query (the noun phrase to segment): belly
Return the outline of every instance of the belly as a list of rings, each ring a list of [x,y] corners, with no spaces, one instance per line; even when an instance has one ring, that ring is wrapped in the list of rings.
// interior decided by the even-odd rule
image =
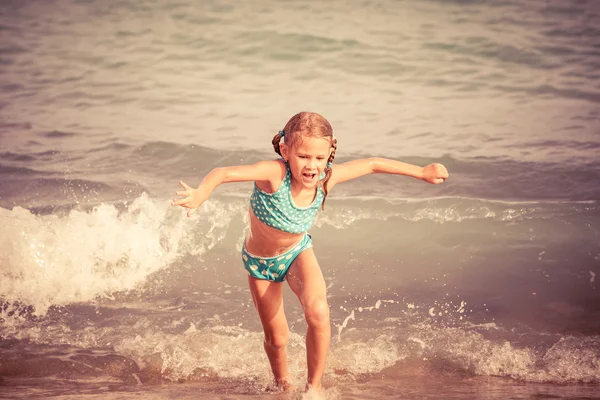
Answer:
[[[297,243],[304,235],[304,233],[297,234],[285,232],[274,228],[267,225],[262,222],[256,217],[251,208],[249,208],[250,232],[245,242],[245,246],[247,251],[258,256],[267,257],[271,257],[283,253]]]

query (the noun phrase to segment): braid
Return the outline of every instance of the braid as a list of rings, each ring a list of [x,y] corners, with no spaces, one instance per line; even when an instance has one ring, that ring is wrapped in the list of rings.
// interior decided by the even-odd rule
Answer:
[[[323,198],[322,208],[324,211],[324,205],[328,194],[328,190],[327,185],[330,178],[332,174],[332,168],[328,166],[325,170],[325,177],[323,180],[324,200]],[[334,160],[337,148],[337,140],[334,136],[331,141],[331,147],[332,149],[329,157],[326,164],[331,165]]]
[[[328,160],[328,163],[333,163],[335,156],[337,148],[337,139],[334,137],[333,136],[331,143],[332,150]]]
[[[273,138],[272,140],[272,144],[275,152],[281,156],[280,146],[280,142],[282,137],[278,132]]]

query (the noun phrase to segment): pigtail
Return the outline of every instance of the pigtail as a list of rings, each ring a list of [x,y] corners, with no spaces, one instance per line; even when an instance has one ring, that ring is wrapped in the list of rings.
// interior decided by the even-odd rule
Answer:
[[[327,161],[327,166],[325,170],[325,176],[323,180],[323,185],[324,197],[322,205],[322,210],[324,210],[324,205],[328,194],[328,190],[327,185],[330,178],[332,174],[332,168],[331,166],[334,160],[337,148],[337,139],[333,136],[331,143],[332,150],[329,157]]]
[[[280,149],[280,142],[283,136],[279,132],[273,137],[272,142],[272,144],[275,152],[281,156],[282,156]]]

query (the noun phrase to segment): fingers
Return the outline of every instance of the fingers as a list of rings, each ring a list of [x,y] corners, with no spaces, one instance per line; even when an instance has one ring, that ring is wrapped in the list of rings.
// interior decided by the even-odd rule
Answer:
[[[448,172],[444,173],[444,171],[439,171],[435,176],[434,174],[435,178],[433,179],[433,183],[436,184],[444,183],[448,177]]]
[[[444,180],[448,178],[449,175],[447,170],[446,169],[442,164],[438,170],[438,174],[440,178],[444,179]]]
[[[447,170],[444,165],[435,163],[437,164],[431,164],[434,180],[433,178],[433,183],[438,184],[438,183],[442,183],[447,179],[449,175]]]
[[[171,204],[173,206],[179,206],[184,207],[189,209],[187,212],[187,217],[189,217],[197,211],[199,207],[192,208],[191,204],[193,199],[193,193],[194,189],[181,180],[180,179],[179,184],[184,190],[174,192],[178,196],[184,197],[180,199],[173,198]]]
[[[183,206],[190,201],[191,201],[191,189],[186,183],[181,180],[180,179],[179,184],[186,190],[181,191],[177,191],[175,192],[176,196],[180,196],[184,198],[180,199],[173,198],[171,204],[174,206],[178,205]]]
[[[189,217],[196,212],[197,212],[198,208],[199,207],[193,208],[191,208],[189,204],[191,200],[185,199],[178,200],[176,199],[172,199],[171,205],[174,206],[181,206],[189,209],[187,212],[187,217]]]
[[[188,197],[181,199],[172,199],[172,203],[170,203],[174,206],[182,206],[186,207],[191,201],[192,200]]]
[[[425,167],[424,180],[428,182],[433,184],[437,184],[444,183],[449,176],[449,175],[444,165],[435,163],[437,164],[431,164]]]
[[[442,178],[447,178],[448,176],[448,172],[445,166],[441,164],[437,164],[438,168],[437,167],[438,172]]]
[[[192,188],[186,184],[186,183],[181,180],[179,182],[180,186],[182,186],[185,190],[189,190]]]

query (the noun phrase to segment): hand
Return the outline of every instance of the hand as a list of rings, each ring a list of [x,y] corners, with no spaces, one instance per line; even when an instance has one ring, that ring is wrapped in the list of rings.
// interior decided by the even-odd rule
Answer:
[[[171,205],[176,206],[180,206],[186,208],[190,208],[186,215],[189,217],[193,214],[208,197],[202,194],[200,190],[191,188],[187,184],[182,181],[178,182],[184,190],[175,192],[177,196],[182,196],[183,198],[178,200],[173,198]]]
[[[442,183],[447,179],[449,175],[446,168],[442,164],[434,163],[436,164],[431,164],[424,167],[423,170],[421,180],[434,184]]]

